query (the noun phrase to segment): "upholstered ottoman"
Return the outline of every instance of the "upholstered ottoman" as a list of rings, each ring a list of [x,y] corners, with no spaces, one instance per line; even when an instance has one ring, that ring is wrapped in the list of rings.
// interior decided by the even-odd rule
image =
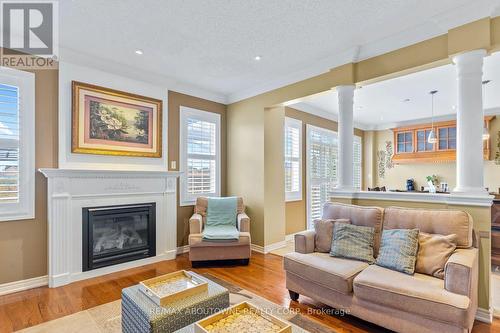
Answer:
[[[153,333],[160,332],[167,333],[176,331],[210,315],[222,309],[229,307],[229,291],[225,288],[201,276],[191,272],[194,275],[208,282],[208,292],[201,293],[181,300],[173,303],[166,307],[162,307],[157,305],[142,292],[139,289],[138,285],[123,289],[122,292],[122,332],[127,333],[149,332]]]

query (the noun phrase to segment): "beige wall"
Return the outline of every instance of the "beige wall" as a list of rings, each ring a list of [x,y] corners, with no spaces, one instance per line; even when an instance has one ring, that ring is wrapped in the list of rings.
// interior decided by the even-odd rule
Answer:
[[[274,108],[265,109],[264,114],[265,121],[264,134],[264,146],[265,182],[264,203],[265,207],[264,212],[264,217],[265,221],[273,221],[273,223],[266,223],[264,226],[264,238],[265,244],[273,244],[284,240],[286,231],[284,178],[283,143],[283,131],[285,116],[285,107],[276,107]]]
[[[474,229],[480,237],[479,256],[479,280],[478,303],[480,308],[490,310],[490,283],[491,261],[491,244],[490,239],[491,217],[491,211],[489,207],[485,207],[461,205],[450,205],[438,203],[429,203],[405,201],[406,202],[397,201],[374,199],[340,199],[332,198],[333,201],[358,205],[365,206],[376,206],[385,208],[392,206],[400,206],[412,208],[447,209],[466,211],[472,216],[474,223]]]
[[[450,189],[455,188],[456,182],[456,165],[455,161],[443,163],[412,163],[395,165],[393,169],[386,169],[384,178],[379,177],[379,169],[376,160],[376,153],[374,156],[375,167],[371,173],[374,180],[374,186],[385,186],[390,189],[405,189],[407,178],[414,178],[417,190],[422,186],[427,186],[425,177],[429,175],[437,175],[440,182],[448,182]],[[496,165],[494,161],[484,161],[485,186],[491,191],[498,192],[500,187],[500,165]],[[391,130],[370,132],[374,137],[373,142],[365,141],[364,148],[365,151],[372,149],[371,144],[373,144],[375,152],[379,150],[385,150],[386,141],[391,141],[394,149],[393,134]],[[497,116],[490,122],[491,158],[494,158],[495,154],[499,150],[497,146],[498,134],[500,131],[500,117]],[[368,177],[370,172],[370,160],[364,159],[365,177]]]
[[[170,171],[177,171],[180,165],[179,160],[179,137],[180,106],[184,106],[210,112],[221,114],[221,195],[226,195],[226,177],[227,171],[226,164],[226,144],[227,146],[226,133],[227,124],[226,115],[226,105],[172,91],[168,91],[168,166]],[[189,226],[189,219],[193,213],[193,206],[177,206],[177,246],[183,246],[188,244]],[[176,169],[171,168],[171,161],[176,161]],[[179,203],[179,191],[177,191],[178,201]]]
[[[338,126],[337,122],[307,113],[289,107],[285,107],[285,116],[302,121],[302,200],[286,202],[285,220],[286,218],[286,235],[288,235],[305,230],[307,227],[307,211],[306,206],[307,202],[306,197],[307,193],[306,182],[306,127],[307,124],[327,129],[334,131],[338,131]],[[357,129],[355,129],[355,135],[361,136],[363,141],[364,131]]]
[[[47,275],[47,209],[46,180],[42,174],[36,172],[35,193],[35,218],[29,220],[0,222],[0,284]],[[36,96],[35,105],[35,139],[35,168],[57,168],[58,153],[58,70],[35,70],[35,92]]]

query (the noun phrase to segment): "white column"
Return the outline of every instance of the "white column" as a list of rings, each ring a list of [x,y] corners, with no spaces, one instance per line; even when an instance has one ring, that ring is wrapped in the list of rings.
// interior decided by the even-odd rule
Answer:
[[[484,187],[484,178],[483,141],[482,137],[484,120],[482,94],[482,77],[483,59],[486,54],[486,50],[475,50],[455,56],[453,60],[456,66],[458,90],[457,133],[457,145],[456,172],[457,184],[453,191],[455,194],[472,195],[486,195],[488,194]]]
[[[338,93],[338,104],[339,108],[338,127],[338,185],[336,190],[349,191],[354,191],[353,180],[353,142],[354,136],[353,113],[353,99],[355,87],[354,85],[347,85],[343,86],[338,86],[336,89]]]

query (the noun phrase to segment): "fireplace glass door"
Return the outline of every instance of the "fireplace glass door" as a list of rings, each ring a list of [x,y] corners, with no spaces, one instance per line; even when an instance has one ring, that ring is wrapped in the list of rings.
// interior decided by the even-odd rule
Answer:
[[[148,257],[155,255],[155,203],[147,204],[89,208],[83,208],[83,271],[107,266]]]

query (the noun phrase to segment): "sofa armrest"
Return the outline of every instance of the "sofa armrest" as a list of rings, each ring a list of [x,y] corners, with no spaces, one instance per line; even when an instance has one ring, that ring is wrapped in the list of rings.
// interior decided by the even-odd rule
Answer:
[[[449,258],[445,266],[445,272],[444,281],[445,289],[451,292],[467,296],[472,298],[477,295],[478,281],[478,249],[474,248],[470,248],[466,249],[457,249]]]
[[[246,213],[241,213],[237,215],[238,230],[241,232],[250,232],[250,219]]]
[[[193,214],[189,221],[189,228],[190,234],[198,234],[202,233],[203,220],[201,214]]]
[[[295,234],[295,252],[297,252],[305,254],[314,252],[315,246],[315,231],[313,230],[306,230],[306,231],[299,233]]]

